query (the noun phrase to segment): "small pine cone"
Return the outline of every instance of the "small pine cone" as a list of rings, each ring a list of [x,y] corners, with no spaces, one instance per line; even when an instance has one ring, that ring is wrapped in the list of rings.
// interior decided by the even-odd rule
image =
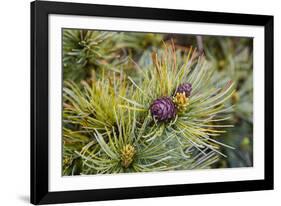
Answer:
[[[128,168],[131,164],[133,161],[134,156],[136,152],[135,149],[132,145],[128,144],[124,146],[121,150],[121,156],[120,154],[121,159],[121,163],[123,167]]]
[[[231,98],[232,102],[232,104],[237,104],[235,103],[239,102],[240,98],[240,96],[238,92],[236,91],[232,94]]]
[[[191,93],[192,89],[192,85],[189,83],[184,83],[180,85],[179,85],[177,89],[176,88],[176,93],[183,93],[185,92],[186,97],[189,97]]]
[[[187,108],[189,104],[189,99],[190,98],[186,97],[185,92],[181,93],[175,93],[177,94],[173,97],[173,101],[176,106],[178,111],[180,112],[184,112]]]
[[[151,114],[156,120],[161,121],[166,121],[171,119],[175,117],[176,113],[176,108],[171,98],[169,97],[165,97],[157,99],[151,104],[150,109]]]

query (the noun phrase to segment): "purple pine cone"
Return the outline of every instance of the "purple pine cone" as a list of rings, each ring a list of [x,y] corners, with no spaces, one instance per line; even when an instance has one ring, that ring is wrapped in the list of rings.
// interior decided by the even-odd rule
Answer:
[[[171,119],[175,117],[176,113],[176,108],[171,98],[169,97],[164,97],[162,98],[157,99],[151,104],[150,109],[150,111],[152,115],[156,120],[161,121],[166,121]]]
[[[186,97],[189,97],[191,93],[192,89],[192,85],[189,83],[184,83],[180,85],[179,85],[176,91],[176,93],[181,93],[185,92]]]

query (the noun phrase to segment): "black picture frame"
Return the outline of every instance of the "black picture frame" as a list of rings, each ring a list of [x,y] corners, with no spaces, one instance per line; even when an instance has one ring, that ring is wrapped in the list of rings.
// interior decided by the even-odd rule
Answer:
[[[31,3],[31,183],[31,203],[36,204],[65,203],[69,202],[92,201],[122,199],[187,195],[218,193],[248,191],[259,190],[268,190],[273,189],[274,182],[273,173],[273,16],[241,14],[209,12],[178,10],[116,6],[55,2],[35,1]],[[213,183],[155,186],[126,188],[83,190],[64,191],[58,192],[49,192],[48,187],[48,121],[49,84],[48,69],[48,14],[75,15],[109,17],[144,19],[198,22],[263,26],[265,29],[265,51],[264,49],[265,63],[264,67],[265,73],[264,79],[265,81],[265,142],[264,152],[265,166],[264,168],[265,176],[264,180],[237,181]]]

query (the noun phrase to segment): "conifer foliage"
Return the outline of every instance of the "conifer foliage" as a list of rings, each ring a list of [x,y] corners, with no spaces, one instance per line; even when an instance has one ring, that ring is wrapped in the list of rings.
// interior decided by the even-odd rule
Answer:
[[[227,162],[229,150],[235,150],[232,146],[231,136],[236,126],[235,118],[237,115],[234,98],[239,92],[238,77],[224,74],[220,74],[213,57],[197,52],[192,46],[180,47],[171,41],[165,41],[165,35],[155,34],[94,31],[65,29],[63,33],[63,63],[64,75],[63,98],[63,175],[103,174],[198,169],[219,167],[222,162]]]

